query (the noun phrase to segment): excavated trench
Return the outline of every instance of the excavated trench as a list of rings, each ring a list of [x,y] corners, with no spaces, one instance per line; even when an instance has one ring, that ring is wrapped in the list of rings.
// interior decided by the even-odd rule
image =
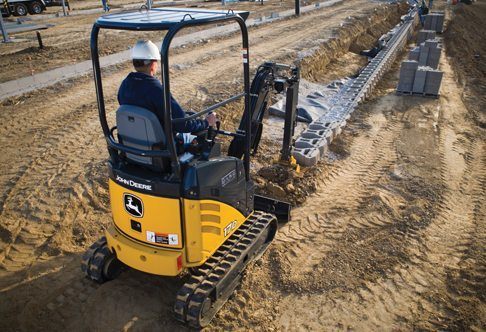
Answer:
[[[304,204],[293,211],[293,220],[280,228],[277,238],[262,262],[250,268],[241,288],[217,321],[216,328],[227,329],[256,326],[280,330],[320,330],[324,327],[331,330],[380,330],[384,327],[400,330],[484,330],[484,257],[477,251],[484,239],[484,220],[485,174],[484,134],[469,117],[469,110],[461,99],[462,93],[447,58],[442,58],[441,68],[445,73],[442,89],[443,96],[438,100],[402,97],[394,95],[399,64],[395,64],[379,85],[373,96],[354,113],[342,136],[332,144],[331,150],[340,157],[307,171],[304,178],[316,184],[317,191],[306,197]],[[288,197],[296,187],[282,169],[267,167],[269,180],[276,178],[278,184]],[[243,312],[235,308],[244,304]]]
[[[480,200],[468,200],[469,196],[484,194],[484,160],[481,139],[451,115],[448,102],[460,111],[465,108],[456,98],[452,77],[446,78],[448,101],[405,99],[392,95],[396,78],[391,74],[386,76],[371,101],[361,106],[342,137],[331,146],[334,158],[299,173],[275,162],[280,143],[265,138],[253,162],[255,179],[261,192],[300,205],[293,213],[293,221],[281,227],[278,237],[262,260],[249,269],[242,286],[211,324],[217,330],[266,328],[271,329],[342,329],[351,328],[375,330],[382,326],[438,329],[447,327],[443,321],[460,328],[461,320],[475,322],[473,310],[462,310],[456,315],[448,315],[454,308],[447,289],[471,263],[467,256],[460,256],[465,242],[474,242],[474,226],[485,215]],[[9,271],[20,271],[1,279],[1,313],[7,320],[0,322],[0,329],[58,329],[62,326],[76,330],[118,330],[122,329],[155,330],[162,325],[177,330],[170,313],[175,293],[185,279],[166,279],[130,271],[111,283],[99,286],[81,278],[77,258],[80,251],[99,236],[110,217],[104,158],[106,152],[103,144],[93,144],[93,135],[99,128],[92,95],[84,92],[72,99],[61,99],[59,106],[73,111],[60,119],[52,113],[47,116],[47,122],[63,122],[53,136],[48,137],[40,123],[25,132],[26,136],[34,135],[31,155],[32,163],[19,170],[21,181],[6,194],[2,204],[2,221],[21,224],[17,231],[0,230],[1,243],[18,239],[2,259]],[[348,19],[332,33],[333,38],[316,42],[310,51],[299,53],[303,79],[325,84],[332,80],[356,74],[365,63],[358,51],[372,47],[378,38],[397,23],[404,9],[390,4],[369,15]],[[209,93],[201,73],[207,73],[205,66],[211,56],[224,54],[212,49],[197,63],[189,52],[176,55],[194,65],[188,70],[174,68],[175,88],[184,87],[188,95],[195,95],[190,104],[196,109],[222,99],[235,92],[238,81],[211,86],[218,94]],[[297,52],[275,36],[275,60],[289,63]],[[238,124],[241,104],[221,111],[224,125],[230,128]],[[108,74],[108,105],[116,105],[115,92],[123,73]],[[253,65],[263,61],[268,54],[267,48],[255,42]],[[21,118],[12,124],[21,135],[27,119]],[[480,280],[482,270],[473,265],[472,283]],[[224,72],[233,70],[224,62],[209,62]],[[238,51],[238,44],[219,39],[212,48],[226,43]],[[31,259],[30,246],[36,246],[37,262]],[[269,32],[263,28],[252,32],[260,38]],[[451,130],[435,130],[438,124],[448,123]],[[42,152],[35,143],[48,141]],[[439,265],[452,260],[460,262],[446,267]],[[90,159],[81,164],[80,153]],[[31,188],[32,181],[40,183],[39,187]],[[72,145],[79,152],[70,155]],[[462,215],[460,227],[454,221]],[[85,98],[83,105],[74,98]],[[20,134],[11,132],[8,139]],[[286,27],[293,28],[289,19]],[[84,122],[82,130],[76,127]],[[184,80],[189,71],[192,76]]]
[[[325,86],[332,81],[355,76],[367,63],[367,58],[359,54],[361,51],[375,47],[379,37],[386,33],[393,27],[400,22],[400,17],[407,10],[407,6],[398,5],[394,7],[388,7],[386,11],[375,11],[371,16],[358,18],[350,17],[343,23],[341,28],[336,30],[333,37],[316,47],[299,53],[297,62],[300,63],[302,78]],[[326,162],[319,163],[316,167],[302,168],[301,173],[296,173],[290,168],[278,163],[256,169],[256,181],[262,193],[284,200],[289,201],[294,205],[299,205],[305,202],[306,197],[317,189],[316,184],[319,180],[319,174],[325,172]],[[260,160],[262,165],[267,165],[275,159],[267,156],[273,156],[270,149],[278,149],[279,143],[268,139],[263,135],[263,153],[258,154],[255,159]],[[339,158],[341,154],[336,154],[332,152],[339,150],[340,141],[338,139],[331,147],[332,157]]]
[[[330,146],[333,158],[296,174],[285,166],[274,164],[281,144],[266,138],[253,160],[254,176],[262,192],[289,200],[299,206],[293,210],[293,220],[281,226],[275,242],[258,263],[249,267],[240,287],[216,317],[209,330],[381,330],[385,327],[398,330],[484,330],[484,238],[486,165],[484,151],[485,136],[467,118],[468,113],[447,58],[443,57],[441,64],[444,75],[442,97],[436,100],[394,95],[398,64],[383,79],[371,99],[359,107],[341,136]],[[184,279],[162,278],[130,270],[116,280],[99,286],[83,278],[79,270],[80,253],[96,239],[111,219],[106,181],[106,147],[100,134],[92,83],[85,78],[2,103],[0,137],[3,144],[0,180],[0,330],[104,330],[156,331],[161,329],[182,330],[171,316],[173,300]],[[381,34],[398,22],[400,14],[396,5],[378,7],[375,2],[350,0],[334,7],[252,30],[251,58],[253,66],[269,59],[290,63],[300,52],[304,79],[322,83],[354,74],[366,63],[356,53],[371,46]],[[212,82],[227,74],[237,78],[236,70],[229,59],[239,63],[239,40],[226,37],[190,50],[174,51],[177,62],[188,66],[173,69],[175,92],[182,92],[196,109],[221,100],[237,91],[238,80],[219,85]],[[121,65],[105,73],[107,107],[116,110],[116,90],[129,68]],[[220,112],[226,126],[230,128],[239,122],[242,107],[238,105]],[[367,15],[346,20],[339,29],[329,31],[357,10]]]
[[[398,5],[387,7],[386,11],[376,10],[370,16],[358,18],[354,17],[349,17],[335,33],[333,37],[318,47],[300,53],[301,61],[301,73],[303,78],[320,83],[327,83],[329,80],[341,78],[344,76],[351,76],[357,73],[360,68],[366,64],[366,57],[358,56],[361,51],[375,46],[380,36],[387,32],[394,26],[400,22],[400,18],[406,11],[408,7],[405,5]],[[341,64],[343,68],[336,70]],[[350,64],[348,59],[353,59]],[[332,71],[328,66],[333,66]]]

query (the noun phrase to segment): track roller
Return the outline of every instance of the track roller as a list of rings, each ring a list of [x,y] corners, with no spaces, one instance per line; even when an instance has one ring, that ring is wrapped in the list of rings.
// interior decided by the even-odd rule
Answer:
[[[91,246],[82,256],[81,269],[84,274],[89,278],[101,284],[107,281],[115,279],[125,269],[125,265],[117,259],[115,255],[108,249],[106,238],[103,236]]]

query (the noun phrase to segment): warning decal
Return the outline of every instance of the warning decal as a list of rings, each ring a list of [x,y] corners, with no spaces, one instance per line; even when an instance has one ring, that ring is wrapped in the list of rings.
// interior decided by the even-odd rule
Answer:
[[[178,236],[177,234],[157,233],[150,231],[146,231],[146,237],[148,242],[150,242],[160,244],[177,245],[179,244],[178,240]]]

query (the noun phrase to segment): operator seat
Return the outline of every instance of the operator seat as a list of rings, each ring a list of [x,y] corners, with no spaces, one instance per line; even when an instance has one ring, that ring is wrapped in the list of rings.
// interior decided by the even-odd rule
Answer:
[[[166,144],[166,137],[158,117],[152,112],[144,108],[132,105],[121,105],[116,112],[116,122],[119,142],[126,146],[144,150],[160,150],[165,148]],[[165,160],[161,157],[155,157],[157,158],[139,156],[134,154],[126,153],[126,159],[132,164],[144,166],[155,171],[164,171],[170,163],[169,160]]]

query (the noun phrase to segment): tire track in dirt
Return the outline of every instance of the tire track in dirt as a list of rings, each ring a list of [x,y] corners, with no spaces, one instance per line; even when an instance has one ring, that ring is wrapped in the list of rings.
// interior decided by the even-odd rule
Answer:
[[[343,226],[341,231],[345,236],[329,235],[329,242],[323,241],[325,250],[332,245],[333,249],[322,255],[317,254],[322,263],[304,258],[322,250],[320,241],[306,247],[293,259],[284,258],[293,248],[287,244],[271,253],[276,256],[272,263],[277,265],[287,260],[274,276],[286,274],[286,270],[295,266],[288,278],[277,278],[278,289],[283,290],[279,303],[280,311],[276,318],[277,327],[293,330],[297,327],[317,330],[323,326],[340,329],[376,330],[386,326],[396,329],[410,328],[423,329],[467,329],[472,322],[480,321],[484,306],[473,299],[484,290],[485,269],[474,263],[478,258],[478,252],[469,253],[475,242],[481,243],[483,231],[477,232],[479,224],[484,225],[484,208],[480,202],[485,195],[485,169],[484,142],[481,138],[464,136],[462,132],[471,133],[470,123],[463,124],[466,110],[457,91],[447,89],[439,107],[445,116],[439,120],[440,132],[424,132],[432,140],[438,135],[439,164],[430,170],[439,172],[439,186],[442,192],[436,202],[430,195],[430,207],[421,210],[427,214],[408,220],[395,219],[387,212],[381,216],[390,221],[382,227],[362,227],[364,236],[353,236],[353,230],[338,218],[335,224]],[[393,248],[395,261],[388,261],[385,269],[376,271],[378,256],[360,259],[359,250],[373,256],[373,243],[384,256],[392,257],[385,243],[403,242]],[[464,266],[475,266],[462,286],[451,289],[451,275],[465,274]],[[370,264],[367,273],[379,272],[376,278],[358,274],[365,284],[356,284],[351,276],[362,271],[358,264]],[[368,222],[368,212],[364,211],[350,211],[361,218]],[[299,268],[311,276],[298,278],[294,277]],[[313,281],[318,277],[322,279],[336,279],[338,283]],[[353,256],[346,256],[353,246],[358,249]],[[450,98],[454,98],[453,104],[464,106],[450,109]],[[456,87],[450,76],[445,86]],[[473,317],[469,311],[474,304],[480,306],[471,310],[479,316]],[[425,121],[418,119],[417,124],[421,125]],[[417,203],[407,202],[411,207]]]
[[[27,110],[19,114],[12,125],[2,129],[2,136],[9,140],[16,134],[18,140],[26,143],[29,148],[5,165],[22,165],[19,171],[9,174],[2,180],[6,182],[1,198],[1,217],[11,243],[2,246],[3,251],[1,259],[4,268],[17,269],[35,260],[44,253],[40,247],[44,246],[52,237],[56,228],[49,226],[44,227],[37,224],[48,219],[50,223],[61,223],[63,228],[74,223],[75,219],[81,219],[86,211],[82,211],[83,199],[93,200],[92,189],[86,188],[76,179],[78,173],[73,174],[69,169],[80,170],[86,167],[86,160],[73,156],[72,151],[83,151],[83,155],[92,156],[100,155],[101,149],[93,149],[100,140],[100,135],[84,135],[85,132],[98,132],[96,115],[88,111],[95,108],[93,102],[78,107],[80,100],[94,99],[92,91],[88,90],[90,83],[84,83],[80,93],[63,95],[55,101],[48,102],[57,112],[37,112],[41,115],[34,119]],[[261,57],[268,53],[269,47],[266,38],[277,39],[272,44],[272,48],[281,49],[289,45],[298,45],[302,37],[290,28],[296,23],[290,20],[277,23],[275,31],[268,35],[268,27],[262,27],[256,30],[257,43],[252,47],[254,56]],[[208,75],[203,75],[208,66],[219,68],[219,71],[210,73],[210,78],[224,73],[231,75],[237,63],[224,59],[215,60],[204,52],[200,52],[196,61],[197,65],[190,69],[179,71],[176,76],[184,77],[189,71],[193,80],[180,83],[186,90],[208,80]],[[333,16],[333,20],[328,22],[324,21],[320,29],[310,25],[302,30],[304,35],[319,35],[326,31],[330,25],[344,18],[354,4],[348,4],[334,13],[321,12],[311,14],[318,19]],[[105,89],[109,97],[114,93],[122,74],[116,74],[109,77]],[[235,38],[222,40],[215,51],[213,45],[207,45],[213,54],[232,45],[236,48],[239,43]],[[194,59],[191,51],[176,55],[176,62]],[[75,188],[72,193],[68,188],[61,190],[53,188],[66,187],[62,183],[71,184]],[[93,208],[106,213],[106,209],[94,202]],[[106,104],[108,109],[115,109],[114,100]],[[70,200],[69,205],[58,204],[66,199]],[[41,184],[32,191],[32,183]],[[69,211],[68,215],[63,215],[63,210]],[[81,203],[71,202],[77,198]],[[20,194],[30,191],[29,195]],[[285,33],[288,38],[282,38]],[[366,8],[374,6],[369,4]],[[30,158],[31,162],[26,164]]]
[[[485,267],[484,241],[486,165],[484,135],[468,120],[467,111],[447,63],[443,58],[444,78],[442,96],[439,101],[389,96],[381,97],[368,108],[376,110],[389,98],[387,108],[380,109],[391,123],[400,121],[400,128],[390,137],[392,148],[380,148],[380,143],[372,143],[377,136],[369,133],[359,135],[352,140],[349,157],[343,161],[339,160],[318,189],[319,194],[326,191],[326,185],[335,190],[334,199],[327,202],[318,194],[313,194],[301,208],[294,210],[294,220],[282,227],[276,243],[261,263],[249,271],[240,292],[220,314],[217,327],[223,329],[264,325],[270,329],[299,330],[345,329],[380,330],[385,326],[390,329],[465,330],[484,327],[484,313]],[[357,160],[362,150],[371,159],[385,149],[396,154],[388,171],[371,181],[362,173],[364,178],[351,183],[341,182],[339,188],[332,185],[342,178],[341,168],[348,170],[343,174],[360,174],[360,169],[346,164],[346,160]],[[361,198],[356,183],[365,182],[367,197]],[[387,126],[372,124],[371,129],[383,130]],[[246,304],[243,313],[233,308]],[[332,173],[339,174],[338,180],[332,179]]]
[[[331,220],[342,215],[351,214],[362,205],[364,200],[371,194],[378,179],[388,172],[396,157],[393,142],[400,129],[400,124],[394,121],[387,121],[379,109],[370,122],[375,122],[373,129],[364,137],[359,137],[354,140],[350,156],[341,164],[333,168],[319,186],[318,192],[310,197],[304,207],[293,210],[293,222],[280,229],[278,240],[284,242],[299,243],[305,239],[319,237],[324,232],[328,233],[335,229],[339,230],[349,223],[355,227],[370,226],[370,224],[363,225],[361,220],[349,218],[345,225],[341,224],[335,225]],[[376,218],[373,223],[380,225],[383,221]],[[306,211],[315,211],[314,215],[308,216]]]
[[[27,268],[35,259],[56,265],[48,258],[58,255],[58,248],[67,251],[76,251],[93,237],[97,236],[103,224],[109,221],[109,213],[100,207],[108,207],[104,171],[105,147],[99,131],[92,89],[91,82],[86,82],[76,86],[75,92],[70,88],[61,94],[58,99],[45,101],[37,110],[45,119],[34,119],[27,110],[23,113],[24,121],[18,121],[15,126],[29,142],[39,141],[44,142],[34,154],[41,156],[31,165],[26,163],[24,172],[13,183],[13,188],[3,201],[2,215],[19,221],[21,226],[3,264],[7,269],[19,270],[18,275],[30,274]],[[154,312],[150,311],[149,316],[140,315],[154,329],[160,326],[159,307],[170,308],[178,281],[158,281],[154,278],[131,273],[112,283],[98,287],[93,292],[79,285],[78,261],[76,260],[58,276],[59,271],[54,268],[44,273],[55,278],[42,277],[32,284],[39,289],[31,292],[28,285],[18,284],[12,279],[2,281],[1,289],[8,289],[9,298],[25,295],[27,304],[18,317],[28,317],[18,325],[26,329],[42,326],[47,330],[67,324],[74,329],[99,328],[97,324],[109,321],[108,316],[119,324],[123,321],[118,310],[120,302],[126,310],[122,314],[124,318],[132,313],[141,313],[137,308],[146,307],[147,298],[153,298],[154,291],[158,296],[153,301]],[[277,31],[270,35],[264,26],[258,35],[264,37],[251,47],[252,57],[270,56],[275,48],[295,51],[307,45],[291,27],[296,22],[285,22],[271,27]],[[222,73],[218,71],[207,73],[207,68],[217,67],[221,64],[205,54],[208,49],[214,50],[214,44],[202,46],[203,52],[192,54],[183,52],[174,56],[179,60],[194,58],[199,65],[194,68],[186,68],[175,73],[176,80],[189,73],[195,79],[174,85],[186,91],[202,82],[201,73],[206,73],[205,80],[211,81]],[[336,25],[345,17],[346,10],[335,16],[333,12],[311,16],[318,19],[318,24],[306,26],[304,30],[309,39],[329,34],[327,30]],[[105,92],[110,99],[106,109],[115,110],[114,95],[124,73],[116,72],[105,77]],[[367,164],[376,178],[368,183],[372,185],[389,166],[389,161],[376,158]],[[74,237],[75,226],[81,222],[85,224],[83,231],[88,240],[71,245],[65,241]],[[164,326],[179,328],[172,322],[170,314],[165,312],[161,315]],[[236,66],[222,66],[225,72],[233,77]],[[356,1],[347,3],[346,11],[353,9],[364,1]],[[238,45],[237,42],[224,40],[215,53],[225,46]],[[55,225],[54,229],[35,229],[40,224]],[[36,131],[42,131],[37,137],[29,139],[29,135]],[[14,168],[15,162],[7,162],[5,168]],[[22,152],[29,150],[29,145],[22,143]],[[27,99],[26,103],[32,108],[35,102]],[[278,38],[278,42],[268,42],[268,38]],[[360,195],[361,202],[354,204],[357,209],[364,201]],[[361,166],[361,175],[366,174],[365,166]],[[79,298],[81,293],[86,293],[88,299]],[[392,126],[386,130],[394,132],[398,129]],[[35,294],[47,294],[37,300]],[[377,6],[366,2],[365,8]],[[60,201],[67,204],[54,207]],[[69,114],[74,110],[80,117]],[[115,296],[117,305],[111,305]],[[70,125],[65,127],[64,121],[69,121]],[[14,134],[15,127],[8,132]],[[56,122],[59,116],[63,121]],[[353,177],[359,178],[360,172]],[[107,329],[115,328],[111,325]]]
[[[3,252],[2,266],[8,270],[16,270],[34,261],[49,248],[44,248],[55,234],[55,231],[60,231],[68,224],[72,224],[76,218],[81,217],[83,204],[88,205],[100,212],[109,213],[108,209],[96,199],[86,185],[78,180],[79,175],[73,174],[67,171],[81,156],[72,155],[72,151],[94,154],[98,152],[92,142],[95,137],[99,140],[99,135],[93,136],[87,135],[79,137],[73,134],[78,127],[87,122],[85,118],[79,119],[64,127],[65,131],[60,131],[59,135],[47,143],[48,148],[41,152],[41,156],[36,158],[11,189],[9,197],[3,204],[5,213],[0,216],[3,225],[9,227],[10,241]],[[91,124],[84,128],[95,131],[98,125],[96,117],[92,115]],[[32,183],[36,183],[36,186],[32,192]],[[52,224],[59,224],[55,228]],[[85,165],[90,162],[86,159]]]
[[[297,51],[319,45],[333,34],[333,30],[340,21],[344,20],[352,12],[356,14],[355,10],[356,3],[350,2],[336,8],[331,12],[324,11],[310,13],[302,17],[285,20],[281,22],[272,23],[272,30],[265,26],[261,26],[251,29],[250,57],[252,66],[258,65],[270,55],[272,60],[283,59],[295,59],[294,55]],[[235,71],[242,69],[238,66],[240,56],[241,41],[238,37],[217,42],[217,46],[211,48],[211,52],[199,60],[194,61],[190,54],[180,59],[178,63],[191,63],[191,75],[186,75],[186,71],[175,72],[171,84],[176,98],[179,90],[184,90],[185,94],[190,87],[205,91],[208,81],[220,81],[219,77],[225,77],[234,76]],[[361,9],[365,12],[375,5],[367,3],[360,3]],[[211,67],[219,70],[208,73],[207,59],[211,59]],[[224,51],[225,57],[212,58],[211,53],[219,55]],[[300,24],[299,33],[295,33],[295,26]],[[314,25],[308,23],[309,19],[319,23]]]
[[[277,311],[270,321],[274,328],[289,330],[301,329],[320,330],[323,326],[340,328],[336,324],[337,320],[324,322],[325,316],[321,311],[326,310],[332,312],[332,306],[342,299],[338,297],[332,299],[331,307],[320,308],[324,294],[332,293],[341,288],[348,291],[358,289],[361,284],[355,282],[347,286],[344,274],[348,273],[352,276],[360,277],[364,270],[354,271],[352,265],[355,264],[348,255],[352,253],[355,259],[360,254],[352,251],[361,251],[358,264],[362,263],[372,269],[382,269],[391,262],[381,261],[376,264],[371,260],[381,254],[386,257],[386,251],[380,246],[386,241],[387,233],[396,233],[393,225],[398,217],[397,206],[404,206],[406,201],[393,187],[387,184],[393,166],[398,158],[395,144],[404,126],[394,117],[387,115],[389,109],[374,105],[374,112],[370,115],[364,126],[371,129],[353,138],[348,157],[343,160],[338,160],[319,186],[317,193],[310,196],[302,207],[293,211],[293,220],[281,228],[277,236],[277,243],[271,247],[267,264],[255,274],[257,279],[271,278],[270,287],[263,292],[260,288],[254,293],[263,294],[258,298],[272,297],[274,303],[279,303],[276,309],[257,305],[249,310],[259,312]],[[221,321],[230,320],[227,324],[218,325],[224,329],[239,326],[228,312],[223,312]],[[239,322],[244,321],[251,325],[258,324],[249,313],[237,314]],[[236,303],[250,299],[258,300],[247,291],[235,298]],[[254,268],[242,289],[255,287]],[[373,280],[379,279],[380,273],[375,273]],[[392,251],[397,250],[393,247],[386,249]],[[327,265],[322,263],[326,261],[332,261]],[[270,263],[270,271],[265,270]],[[377,204],[381,209],[375,210]]]
[[[92,214],[109,213],[106,203],[101,204],[95,192],[100,184],[93,180],[81,178],[86,169],[93,168],[93,157],[85,158],[87,156],[100,156],[100,146],[94,142],[101,140],[96,113],[89,111],[95,108],[94,103],[72,107],[75,100],[71,95],[65,95],[59,101],[60,109],[68,109],[67,112],[51,112],[40,116],[28,127],[25,122],[33,120],[24,114],[24,131],[11,127],[25,145],[20,147],[18,154],[9,159],[9,163],[22,165],[19,172],[13,174],[2,196],[0,218],[2,231],[4,235],[0,260],[1,266],[8,270],[18,270],[49,252],[48,256],[58,254],[59,250],[47,246],[54,235],[87,213]],[[81,90],[81,96],[94,96],[92,91]],[[81,163],[81,167],[74,167],[76,163]],[[73,238],[68,234],[62,234],[68,238]],[[3,167],[10,166],[4,162]],[[8,132],[7,138],[13,134]]]
[[[466,248],[470,247],[471,238],[475,238],[473,224],[474,202],[471,193],[479,191],[484,180],[484,161],[479,151],[484,148],[483,144],[479,149],[472,146],[464,148],[474,154],[475,165],[469,165],[461,169],[458,164],[462,163],[463,157],[451,143],[457,142],[446,137],[451,134],[449,127],[445,129],[440,138],[441,157],[442,161],[441,170],[441,176],[447,188],[437,207],[436,216],[427,228],[420,232],[416,236],[407,238],[407,245],[411,250],[409,264],[399,266],[393,273],[387,275],[376,283],[368,284],[366,289],[361,291],[360,301],[364,301],[362,307],[366,307],[367,317],[375,317],[375,322],[367,328],[374,328],[399,321],[404,321],[419,329],[444,329],[451,328],[450,321],[451,312],[455,309],[447,305],[455,300],[454,295],[448,292],[446,283],[447,279],[447,269],[457,268]],[[350,307],[346,301],[340,304],[344,307]],[[475,178],[471,178],[470,174],[475,174]],[[479,277],[484,279],[484,274]]]
[[[91,95],[94,99],[94,93],[84,88],[75,96],[67,94],[55,99],[54,103],[46,107],[55,111],[45,112],[40,110],[33,115],[29,105],[8,108],[0,114],[0,120],[8,125],[1,128],[0,133],[2,143],[16,149],[16,153],[12,153],[8,150],[0,156],[2,172],[1,181],[2,192],[0,198],[0,215],[5,209],[5,205],[8,200],[15,185],[31,167],[35,167],[36,160],[43,157],[47,151],[53,152],[57,143],[66,135],[66,129],[73,136],[78,135],[84,117],[92,115],[90,109],[84,105],[75,106],[78,99],[88,99]],[[12,146],[12,142],[22,144],[17,146]]]

